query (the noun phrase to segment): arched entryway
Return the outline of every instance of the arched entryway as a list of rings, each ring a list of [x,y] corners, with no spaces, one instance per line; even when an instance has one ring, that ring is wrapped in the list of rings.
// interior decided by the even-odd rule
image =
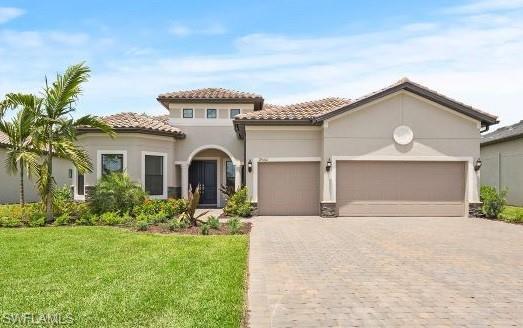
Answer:
[[[201,185],[201,190],[200,207],[219,207],[223,206],[225,200],[220,191],[221,186],[237,189],[241,186],[242,178],[242,163],[231,154],[228,150],[221,146],[215,145],[206,145],[193,150],[185,162],[178,162],[181,166],[181,175],[182,197],[187,197],[189,188],[194,189],[197,185]]]

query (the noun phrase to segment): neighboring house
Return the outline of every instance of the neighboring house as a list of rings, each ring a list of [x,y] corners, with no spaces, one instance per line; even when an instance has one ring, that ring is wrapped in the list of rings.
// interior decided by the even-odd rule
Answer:
[[[284,106],[264,104],[264,99],[259,95],[231,90],[210,88],[161,94],[157,99],[169,112],[168,116],[155,117],[137,113],[125,113],[104,117],[118,133],[114,140],[92,129],[80,129],[79,143],[87,149],[95,164],[95,172],[84,176],[74,173],[75,198],[82,199],[101,176],[113,171],[125,171],[154,197],[187,196],[189,190],[198,184],[202,186],[201,206],[222,206],[225,200],[219,191],[220,184],[236,188],[245,184],[260,215],[385,216],[463,216],[468,212],[469,204],[479,204],[477,161],[480,156],[480,130],[498,122],[497,117],[463,104],[404,78],[393,85],[356,100],[329,98]]]
[[[481,175],[481,185],[489,185],[495,187],[499,190],[508,189],[507,202],[512,205],[523,206],[523,121],[520,122],[510,126],[502,127],[493,132],[483,135],[481,141],[481,158],[482,162]]]
[[[0,204],[9,203],[15,203],[19,202],[19,194],[20,178],[18,174],[14,175],[10,175],[5,167],[6,155],[8,143],[7,137],[0,131]],[[71,163],[63,159],[55,158],[53,161],[55,179],[58,186],[71,186],[72,182],[72,172],[73,172]],[[34,202],[39,201],[39,196],[33,182],[26,177],[24,180],[25,194],[25,200],[28,202]]]

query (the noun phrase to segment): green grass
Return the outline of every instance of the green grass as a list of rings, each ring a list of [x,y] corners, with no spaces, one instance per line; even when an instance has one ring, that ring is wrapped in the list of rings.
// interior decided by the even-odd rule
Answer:
[[[183,236],[142,234],[109,227],[51,227],[45,228],[0,229],[0,325],[5,324],[5,315],[13,313],[54,314],[72,314],[75,327],[239,327],[243,316],[248,242],[247,236]]]
[[[517,223],[523,223],[523,207],[509,206],[505,206],[505,207],[499,217],[503,220],[508,222]]]

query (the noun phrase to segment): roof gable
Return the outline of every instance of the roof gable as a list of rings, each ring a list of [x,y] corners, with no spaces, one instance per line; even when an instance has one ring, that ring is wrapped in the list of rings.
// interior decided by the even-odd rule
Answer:
[[[421,85],[413,82],[405,78],[403,78],[396,83],[390,86],[367,95],[355,100],[351,103],[316,117],[312,118],[312,122],[321,122],[340,114],[360,107],[364,105],[400,91],[407,91],[453,110],[470,117],[476,119],[486,126],[498,123],[497,116],[492,115],[470,106],[464,104]]]

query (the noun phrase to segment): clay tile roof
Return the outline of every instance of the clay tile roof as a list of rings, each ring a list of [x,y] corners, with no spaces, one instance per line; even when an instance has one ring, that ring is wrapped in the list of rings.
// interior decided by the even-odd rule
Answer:
[[[124,131],[156,134],[177,136],[182,137],[184,136],[183,132],[179,129],[170,124],[168,119],[163,119],[159,117],[147,116],[149,115],[129,112],[125,112],[103,117],[100,118],[114,128],[118,132]],[[83,132],[90,131],[87,127],[78,129]]]
[[[351,103],[351,100],[343,98],[330,97],[322,99],[299,103],[288,105],[281,105],[265,104],[262,110],[243,114],[236,116],[236,120],[295,120],[310,119]]]
[[[499,128],[496,130],[490,133],[482,135],[481,140],[481,145],[486,145],[501,142],[506,140],[510,140],[518,138],[523,138],[523,120],[515,124]]]
[[[203,88],[199,89],[171,92],[158,95],[158,99],[263,99],[260,95],[253,93],[244,92],[233,90],[221,88]]]

